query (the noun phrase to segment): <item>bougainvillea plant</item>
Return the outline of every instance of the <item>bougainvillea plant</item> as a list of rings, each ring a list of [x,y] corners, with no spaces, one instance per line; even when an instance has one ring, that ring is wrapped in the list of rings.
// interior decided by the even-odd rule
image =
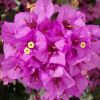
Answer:
[[[40,96],[40,100],[58,100],[62,99],[65,100],[69,100],[69,98],[74,96],[79,97],[82,95],[87,88],[90,83],[89,77],[90,73],[90,71],[96,69],[100,69],[100,30],[99,26],[95,25],[87,25],[86,22],[85,14],[81,12],[73,7],[69,5],[54,5],[51,0],[37,0],[36,5],[31,11],[32,12],[21,12],[15,15],[14,21],[12,22],[3,22],[1,34],[2,32],[2,38],[4,45],[3,44],[4,55],[4,59],[1,63],[0,76],[4,84],[12,83],[16,81],[17,80],[24,85],[26,89],[38,91],[43,91],[42,95]]]

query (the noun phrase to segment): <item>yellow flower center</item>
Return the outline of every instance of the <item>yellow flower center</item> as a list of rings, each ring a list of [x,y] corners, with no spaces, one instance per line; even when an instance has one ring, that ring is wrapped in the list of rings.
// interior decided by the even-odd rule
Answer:
[[[36,3],[32,3],[32,4],[28,2],[26,8],[30,9],[30,12],[34,11],[35,7],[36,7]]]
[[[81,42],[80,45],[81,48],[85,48],[86,47],[86,43],[85,42]]]
[[[26,54],[30,54],[30,49],[26,47],[24,50],[25,55]]]
[[[31,41],[32,42],[28,42],[28,48],[30,48],[30,49],[34,48],[35,44]]]
[[[77,7],[79,4],[79,0],[71,0],[71,5],[75,7]]]

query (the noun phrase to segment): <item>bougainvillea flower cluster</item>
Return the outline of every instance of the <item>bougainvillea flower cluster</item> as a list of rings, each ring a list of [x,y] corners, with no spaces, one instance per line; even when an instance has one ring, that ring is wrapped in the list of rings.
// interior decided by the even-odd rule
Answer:
[[[6,0],[0,0],[0,4],[5,4],[3,5],[7,8],[6,9],[15,7],[16,5],[15,1],[13,0],[9,0],[9,2]]]
[[[100,69],[99,67],[100,65],[100,46],[99,48],[100,40],[100,30],[99,26],[93,25],[86,25],[85,19],[85,15],[81,12],[68,5],[66,5],[59,7],[59,5],[57,10],[55,6],[51,1],[52,0],[38,0],[35,7],[34,11],[30,12],[23,12],[16,14],[14,21],[15,22],[5,22],[2,27],[2,37],[4,44],[4,50],[5,58],[3,62],[1,64],[1,74],[0,78],[3,80],[4,84],[7,84],[13,82],[17,80],[23,84],[26,88],[34,89],[38,91],[44,90],[44,94],[41,96],[41,100],[58,100],[62,98],[62,99],[67,100],[71,97],[73,96],[77,96],[77,97],[81,96],[87,87],[89,82],[89,78],[88,71],[89,71],[96,68]]]
[[[94,0],[95,2],[95,4],[88,3],[90,2],[87,0],[80,0],[80,6],[81,4],[80,9],[80,10],[86,14],[87,21],[92,21],[98,18],[100,18],[100,10],[97,9],[100,9],[100,0]]]

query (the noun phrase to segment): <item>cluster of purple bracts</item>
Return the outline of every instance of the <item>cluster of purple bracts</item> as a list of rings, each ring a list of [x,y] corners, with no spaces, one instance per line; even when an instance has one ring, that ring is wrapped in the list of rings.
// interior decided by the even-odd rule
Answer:
[[[15,16],[14,22],[5,22],[2,27],[2,37],[4,44],[4,50],[5,58],[1,65],[0,77],[3,81],[5,85],[6,84],[13,82],[17,80],[23,84],[26,88],[34,89],[38,91],[42,89],[44,93],[41,97],[42,100],[58,100],[61,98],[65,100],[70,99],[68,98],[73,96],[80,97],[87,87],[89,82],[89,78],[88,71],[89,71],[96,68],[100,70],[100,30],[99,26],[93,25],[86,25],[85,19],[85,15],[81,12],[68,5],[65,5],[60,7],[56,5],[56,6],[50,1],[52,0],[38,0],[36,4],[36,7],[34,11],[30,13],[31,12],[24,12],[20,13]],[[58,15],[54,18],[52,17],[56,14]]]
[[[100,0],[95,0],[95,4],[94,5],[89,3],[88,4],[88,0],[80,0],[80,10],[86,14],[87,23],[88,21],[92,21],[98,18],[100,18],[100,10],[97,9],[100,9]]]

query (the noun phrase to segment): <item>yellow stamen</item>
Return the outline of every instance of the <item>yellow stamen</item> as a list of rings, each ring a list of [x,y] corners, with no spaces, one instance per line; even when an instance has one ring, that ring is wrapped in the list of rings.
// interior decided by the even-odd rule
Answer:
[[[30,9],[30,13],[31,12],[35,9],[36,5],[36,3],[32,3],[31,5],[28,1],[26,8]]]
[[[25,55],[26,54],[30,54],[30,49],[26,47],[24,50]]]
[[[33,47],[34,49],[35,44],[31,41],[29,42],[28,43],[28,48],[32,49]]]
[[[71,0],[71,5],[75,7],[77,7],[79,4],[79,0]]]
[[[85,42],[81,42],[80,45],[81,48],[85,48],[86,47],[86,43]]]

